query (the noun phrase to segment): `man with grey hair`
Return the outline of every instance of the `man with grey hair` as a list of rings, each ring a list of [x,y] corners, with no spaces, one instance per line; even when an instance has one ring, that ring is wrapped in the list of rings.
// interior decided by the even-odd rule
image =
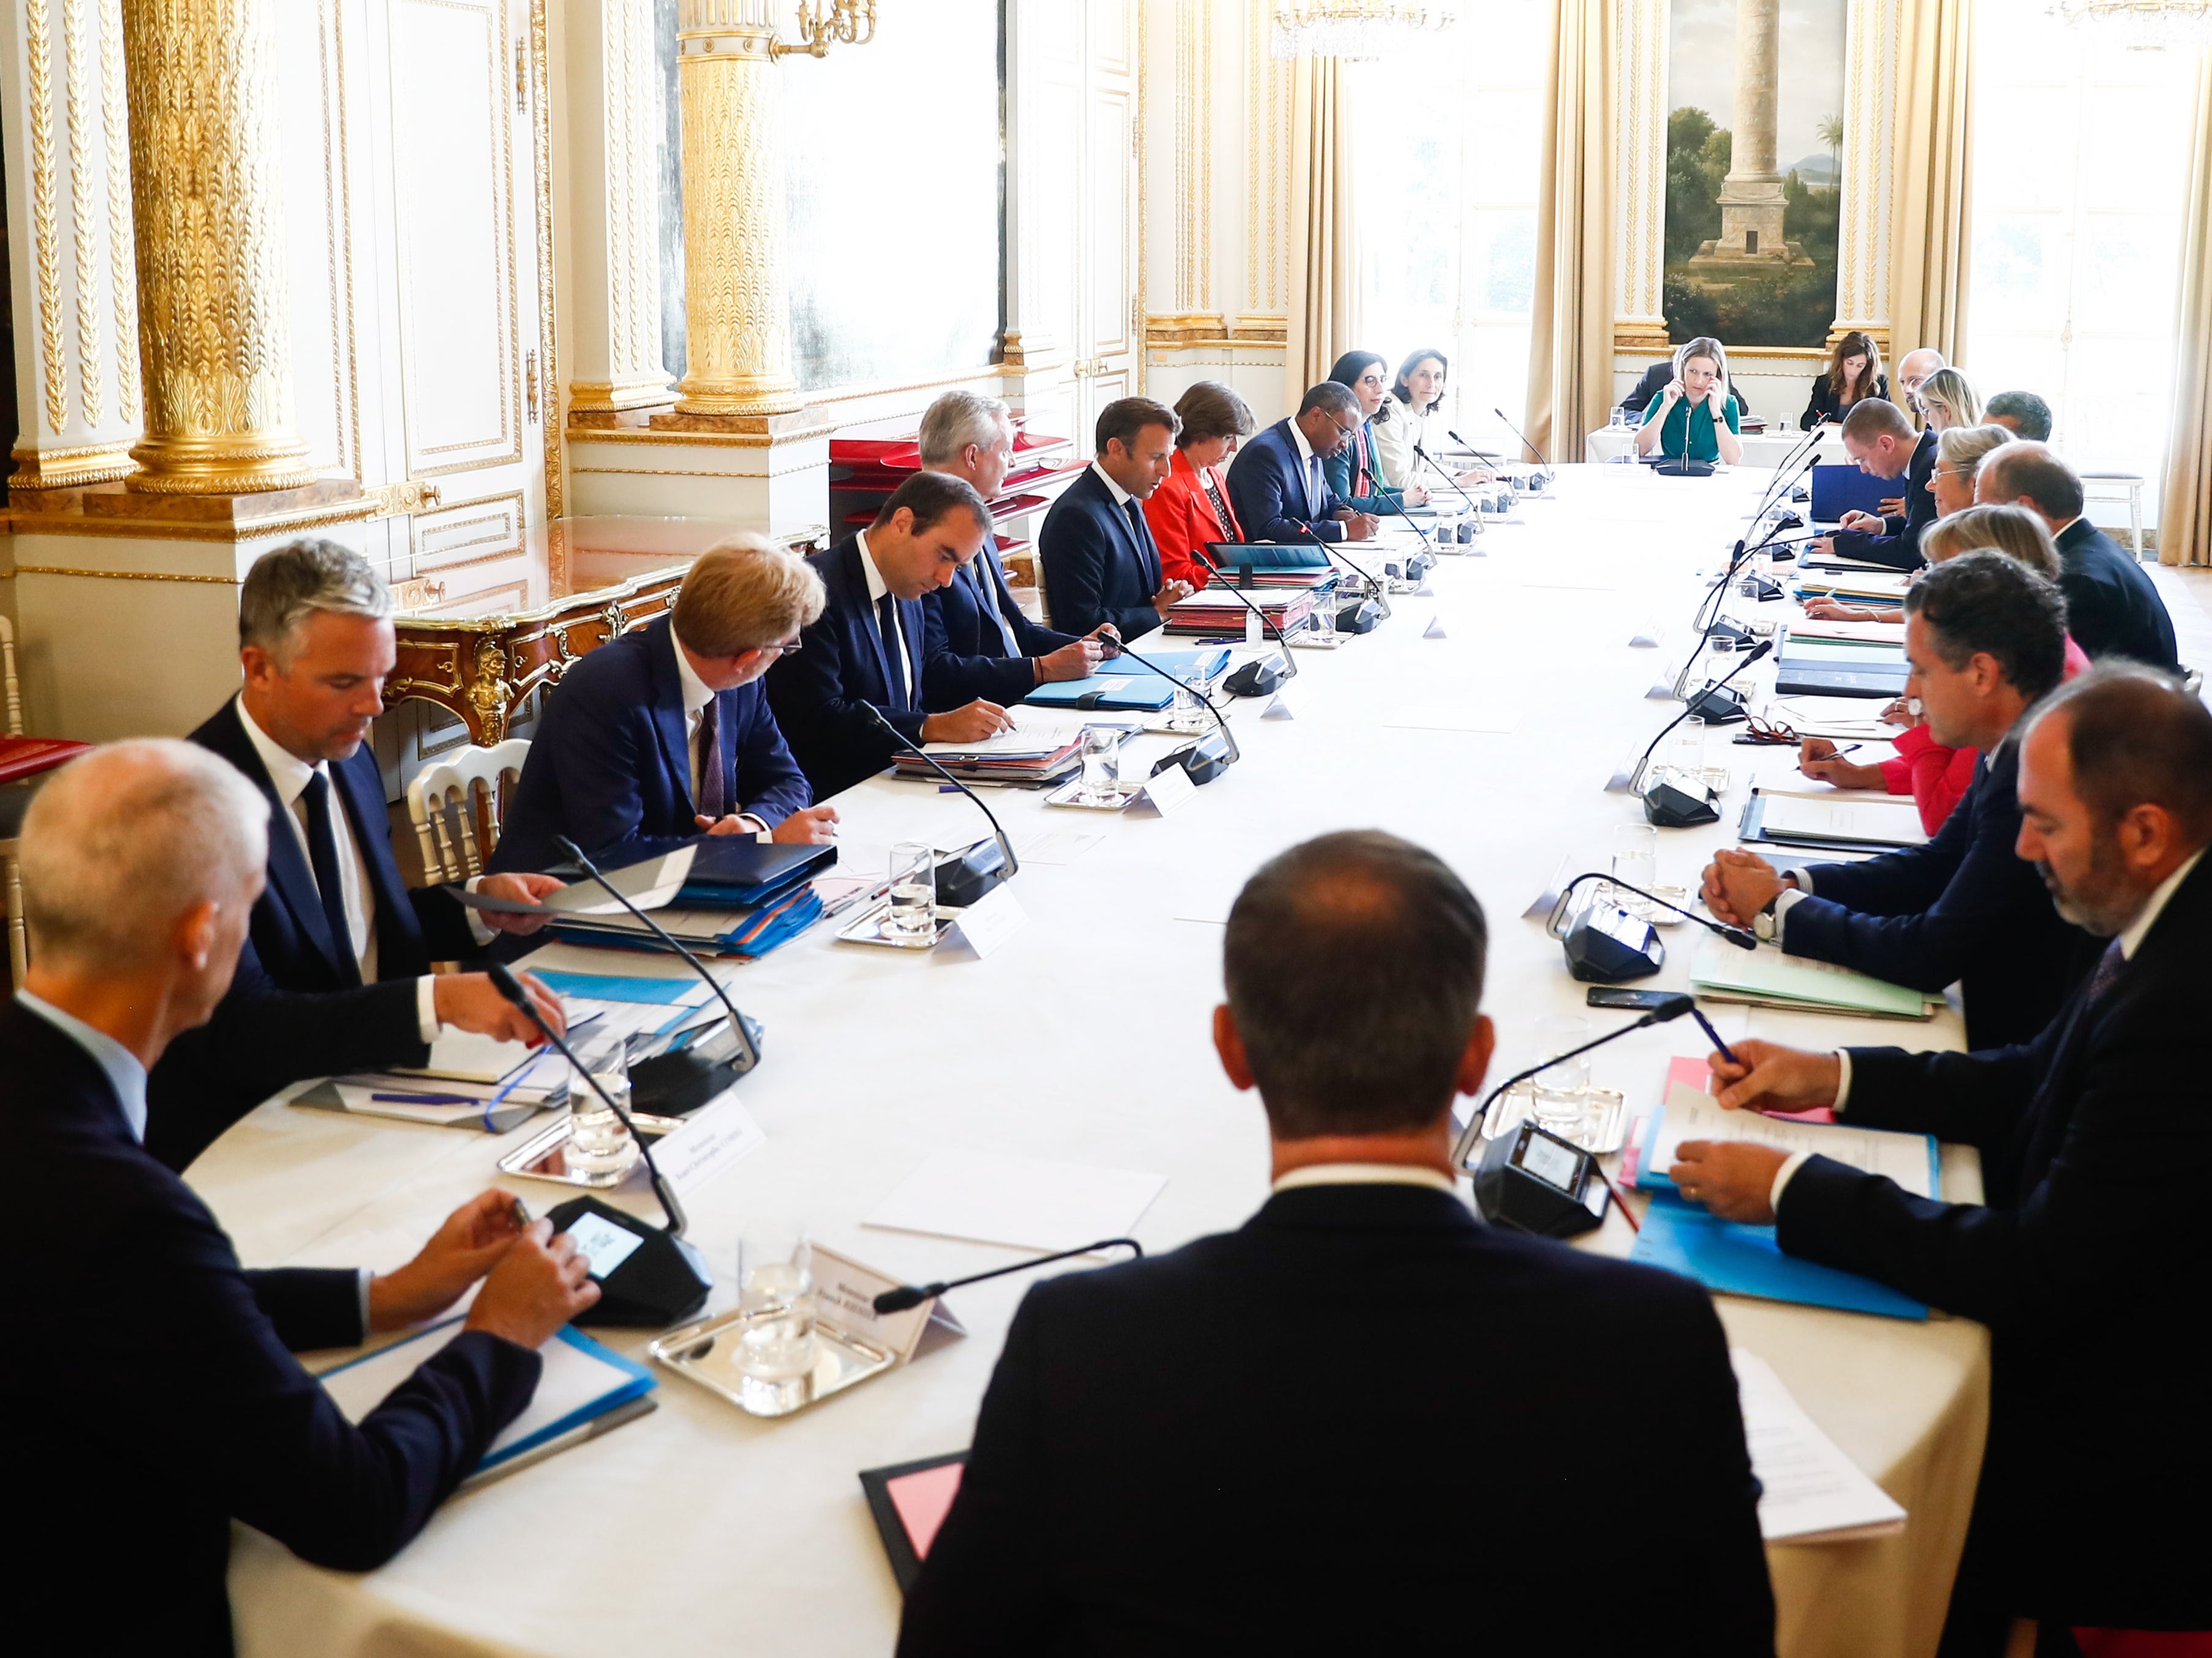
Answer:
[[[2053,417],[2049,404],[2037,393],[2023,390],[2009,390],[1995,393],[1984,405],[1984,422],[2008,428],[2019,438],[2033,442],[2048,442],[2053,429]]]
[[[430,1045],[447,1027],[535,1044],[538,1033],[482,972],[433,975],[432,962],[478,956],[491,936],[444,889],[409,891],[394,862],[381,771],[365,742],[397,657],[388,590],[362,557],[327,540],[303,539],[266,553],[248,572],[240,594],[240,626],[244,684],[240,694],[191,735],[193,741],[231,762],[260,792],[272,814],[266,889],[258,899],[235,984],[206,1027],[179,1041],[153,1081],[149,1149],[179,1169],[249,1109],[276,1089],[307,1076],[427,1063]],[[508,874],[482,878],[483,891],[514,899],[532,899],[562,885],[546,876]],[[541,1011],[559,1027],[558,998],[525,976]],[[537,918],[499,916],[489,925],[512,933],[534,930]]]
[[[995,535],[987,531],[977,558],[946,587],[925,594],[925,691],[933,702],[951,706],[978,697],[1004,704],[1019,701],[1039,684],[1085,678],[1095,671],[1103,654],[1096,632],[1079,637],[1041,625],[1029,617],[1016,600],[998,555]],[[1012,460],[1012,427],[1004,402],[972,392],[957,389],[939,396],[925,414],[920,430],[919,456],[925,469],[961,478],[989,503],[1003,491]]]
[[[1936,371],[1948,366],[1947,357],[1939,350],[1931,347],[1922,347],[1908,352],[1899,360],[1897,368],[1897,384],[1905,399],[1907,406],[1915,416],[1925,419],[1925,411],[1919,400],[1917,393],[1922,384]]]
[[[220,1223],[184,1183],[143,1149],[148,1074],[178,1033],[205,1020],[226,994],[262,885],[270,812],[261,791],[211,753],[176,740],[138,740],[95,750],[56,776],[29,808],[19,842],[33,956],[26,984],[0,1011],[0,1114],[9,1125],[13,1312],[25,1328],[68,1332],[0,1367],[0,1411],[38,1427],[11,1440],[11,1493],[31,1523],[15,1526],[10,1558],[18,1615],[27,1627],[82,1628],[99,1650],[226,1655],[232,1649],[225,1572],[234,1518],[258,1527],[311,1562],[345,1571],[374,1569],[404,1546],[530,1401],[542,1369],[538,1349],[599,1296],[585,1257],[543,1221],[525,1225],[508,1194],[488,1190],[451,1215],[410,1262],[383,1274],[345,1269],[244,1270]],[[291,1353],[355,1344],[439,1316],[482,1279],[464,1326],[356,1425]]]

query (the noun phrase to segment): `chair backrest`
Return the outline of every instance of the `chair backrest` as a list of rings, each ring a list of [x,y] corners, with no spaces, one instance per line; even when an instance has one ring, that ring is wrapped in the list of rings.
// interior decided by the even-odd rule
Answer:
[[[5,735],[19,737],[25,734],[12,626],[5,615],[0,615],[0,690],[4,690]]]
[[[424,768],[410,783],[406,794],[410,817],[416,829],[426,882],[465,881],[482,873],[484,862],[496,847],[503,819],[506,792],[520,777],[530,746],[528,739],[513,738],[490,747],[469,747]]]

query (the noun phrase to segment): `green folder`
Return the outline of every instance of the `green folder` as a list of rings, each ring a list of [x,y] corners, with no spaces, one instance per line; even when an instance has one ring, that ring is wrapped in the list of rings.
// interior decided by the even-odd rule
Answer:
[[[1747,952],[1709,936],[1700,940],[1693,955],[1690,975],[1693,990],[1721,999],[1754,1002],[1814,1012],[1922,1020],[1931,1017],[1933,1005],[1925,993],[1828,964],[1790,955],[1769,943]]]

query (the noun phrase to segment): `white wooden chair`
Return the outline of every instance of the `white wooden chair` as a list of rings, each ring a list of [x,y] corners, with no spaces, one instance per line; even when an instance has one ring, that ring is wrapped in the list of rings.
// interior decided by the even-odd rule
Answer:
[[[2124,471],[2085,471],[2080,474],[2086,502],[2124,503],[2128,509],[2132,552],[2138,563],[2142,559],[2144,551],[2142,530],[2142,493],[2146,482],[2142,474]]]
[[[408,784],[407,808],[416,833],[426,883],[465,881],[481,874],[498,842],[508,790],[517,783],[531,744],[527,739],[514,738],[490,747],[469,747],[426,767]]]

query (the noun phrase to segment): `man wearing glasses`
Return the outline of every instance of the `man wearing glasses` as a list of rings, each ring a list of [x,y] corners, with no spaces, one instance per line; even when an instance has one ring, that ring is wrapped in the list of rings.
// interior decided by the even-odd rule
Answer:
[[[673,849],[702,833],[757,835],[787,844],[822,844],[835,838],[837,813],[813,805],[810,786],[779,728],[759,680],[782,655],[799,650],[800,630],[823,613],[824,587],[803,558],[753,535],[738,535],[703,554],[689,570],[670,614],[605,644],[575,663],[550,697],[490,868],[495,870],[541,869],[562,858],[554,837],[566,835],[596,859],[622,864]]]
[[[1328,487],[1321,463],[1348,442],[1363,417],[1352,389],[1334,381],[1325,381],[1306,391],[1297,416],[1279,421],[1243,445],[1227,473],[1230,503],[1236,516],[1256,541],[1295,543],[1369,539],[1376,533],[1380,521],[1374,515],[1352,509]]]

